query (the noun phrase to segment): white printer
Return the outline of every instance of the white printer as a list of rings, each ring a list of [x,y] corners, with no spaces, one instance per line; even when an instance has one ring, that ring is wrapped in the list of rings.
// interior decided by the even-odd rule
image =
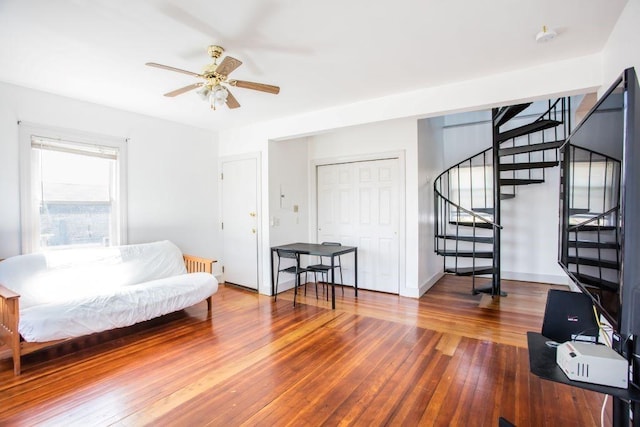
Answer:
[[[629,366],[627,361],[619,354],[609,347],[592,343],[569,341],[557,346],[556,362],[570,380],[579,381],[608,386],[623,388],[628,388],[628,378]]]

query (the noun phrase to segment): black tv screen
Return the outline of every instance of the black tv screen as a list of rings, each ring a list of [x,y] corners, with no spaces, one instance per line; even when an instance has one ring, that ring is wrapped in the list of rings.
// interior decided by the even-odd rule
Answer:
[[[601,314],[610,322],[615,330],[630,335],[640,333],[640,315],[636,314],[640,301],[640,284],[636,270],[640,261],[637,243],[632,242],[634,235],[638,241],[637,226],[633,224],[640,216],[638,201],[640,158],[637,146],[638,142],[635,129],[638,122],[637,93],[637,80],[633,69],[627,69],[623,74],[598,101],[571,133],[560,150],[561,156],[559,263],[582,292],[590,296]]]

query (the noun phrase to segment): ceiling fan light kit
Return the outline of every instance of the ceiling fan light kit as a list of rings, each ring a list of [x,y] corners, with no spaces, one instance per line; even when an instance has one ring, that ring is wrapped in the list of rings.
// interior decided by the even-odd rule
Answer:
[[[203,85],[196,93],[202,100],[208,102],[211,108],[215,110],[225,104],[227,100],[229,92],[222,85],[218,85],[212,89],[207,85]]]
[[[210,96],[210,103],[212,108],[220,107],[226,104],[229,92],[225,87],[218,83],[214,88]]]
[[[211,92],[211,91],[207,86],[203,86],[198,90],[196,92],[204,102],[209,100],[209,96]]]
[[[161,64],[149,62],[145,65],[185,74],[204,79],[206,81],[192,84],[172,91],[164,94],[164,96],[173,97],[197,88],[201,88],[196,91],[202,100],[208,101],[213,110],[226,104],[230,108],[237,108],[241,106],[226,86],[231,86],[255,90],[274,94],[278,94],[280,89],[278,86],[239,80],[228,80],[228,75],[242,64],[241,60],[228,56],[225,57],[219,65],[217,62],[224,52],[224,48],[216,45],[211,45],[208,49],[209,56],[213,58],[213,63],[205,67],[203,73],[197,73]]]

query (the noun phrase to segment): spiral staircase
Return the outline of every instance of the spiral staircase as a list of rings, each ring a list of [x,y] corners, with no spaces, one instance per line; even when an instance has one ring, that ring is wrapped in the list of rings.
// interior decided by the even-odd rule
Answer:
[[[500,285],[501,224],[501,203],[515,203],[518,186],[539,184],[545,182],[545,170],[559,165],[558,148],[563,145],[570,131],[569,98],[560,98],[546,102],[544,113],[532,115],[528,110],[538,107],[540,103],[525,103],[492,109],[492,147],[485,150],[451,167],[438,176],[434,182],[434,198],[435,220],[434,249],[437,254],[443,256],[445,273],[472,277],[472,293],[485,292],[494,296],[503,295]],[[491,285],[483,288],[476,287],[476,276],[491,277]]]

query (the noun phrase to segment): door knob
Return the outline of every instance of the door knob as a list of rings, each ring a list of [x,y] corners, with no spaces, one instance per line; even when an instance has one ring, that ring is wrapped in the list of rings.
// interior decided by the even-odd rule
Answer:
[[[252,230],[252,234],[255,234],[256,233],[256,229],[254,228],[252,228],[251,232]]]
[[[256,217],[256,213],[255,212],[251,212],[248,214],[252,217]]]

